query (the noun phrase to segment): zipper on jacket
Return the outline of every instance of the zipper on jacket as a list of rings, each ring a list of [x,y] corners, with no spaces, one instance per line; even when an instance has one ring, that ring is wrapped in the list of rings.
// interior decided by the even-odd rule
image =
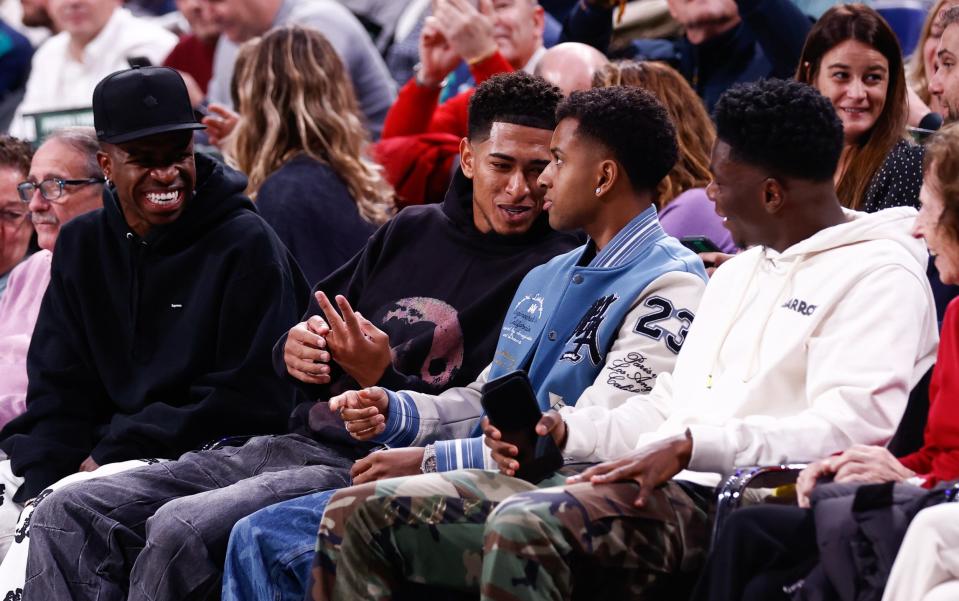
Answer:
[[[137,341],[141,338],[139,330],[138,313],[140,293],[140,284],[139,273],[142,262],[142,257],[147,247],[147,243],[139,239],[133,232],[127,232],[126,237],[130,245],[130,282],[129,315],[132,331],[132,336],[130,342],[130,353],[135,362],[141,360],[137,351]]]

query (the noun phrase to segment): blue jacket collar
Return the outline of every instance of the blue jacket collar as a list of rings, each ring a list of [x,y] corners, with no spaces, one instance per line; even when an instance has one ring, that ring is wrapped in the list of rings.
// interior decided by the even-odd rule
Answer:
[[[614,268],[628,263],[642,251],[649,244],[658,240],[666,235],[659,224],[655,207],[651,206],[635,217],[623,228],[614,237],[607,246],[590,261],[589,267],[598,268]]]

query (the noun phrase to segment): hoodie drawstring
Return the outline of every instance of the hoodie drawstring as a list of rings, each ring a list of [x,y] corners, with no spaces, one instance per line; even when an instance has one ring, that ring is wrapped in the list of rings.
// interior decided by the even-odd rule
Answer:
[[[785,275],[783,284],[774,296],[758,334],[757,340],[752,346],[752,353],[747,364],[747,371],[743,379],[744,382],[752,378],[758,370],[758,359],[760,351],[760,346],[765,330],[781,296],[791,285],[793,275],[806,256],[801,254],[793,263]],[[706,386],[708,390],[712,388],[713,374],[716,368],[719,356],[729,334],[737,320],[745,301],[746,296],[763,260],[765,260],[765,253],[760,253],[747,280],[734,310],[731,314],[719,342],[714,351],[708,372]]]
[[[745,299],[747,293],[764,256],[762,253],[758,253],[758,260],[754,262],[753,268],[745,284],[742,288],[742,292],[738,301],[726,324],[722,335],[719,339],[719,343],[715,348],[707,375],[706,388],[711,390],[713,377],[720,352],[732,328],[736,321]]]
[[[779,300],[783,295],[785,291],[791,287],[793,275],[806,256],[801,254],[793,263],[787,272],[785,276],[783,284],[773,298],[773,300],[760,329],[755,343],[753,346],[752,354],[747,364],[748,368],[742,382],[747,382],[755,375],[758,370],[758,359],[760,351],[761,342],[766,328],[771,317],[778,305]]]

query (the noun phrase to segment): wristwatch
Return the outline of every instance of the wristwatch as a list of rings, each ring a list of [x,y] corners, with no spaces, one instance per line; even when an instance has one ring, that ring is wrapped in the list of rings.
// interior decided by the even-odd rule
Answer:
[[[421,464],[421,473],[433,473],[437,472],[437,467],[435,449],[435,445],[429,445],[425,447],[423,460]]]

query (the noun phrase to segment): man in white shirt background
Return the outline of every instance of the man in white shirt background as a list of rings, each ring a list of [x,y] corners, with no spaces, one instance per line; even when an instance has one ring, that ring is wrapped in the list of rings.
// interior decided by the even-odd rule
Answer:
[[[129,67],[130,58],[143,58],[154,64],[161,64],[178,40],[176,36],[160,26],[134,16],[122,6],[120,0],[48,0],[48,11],[59,33],[49,39],[35,53],[24,99],[18,108],[10,129],[11,134],[24,139],[35,139],[37,135],[32,118],[24,116],[33,113],[60,110],[89,108],[96,83],[111,73]]]

